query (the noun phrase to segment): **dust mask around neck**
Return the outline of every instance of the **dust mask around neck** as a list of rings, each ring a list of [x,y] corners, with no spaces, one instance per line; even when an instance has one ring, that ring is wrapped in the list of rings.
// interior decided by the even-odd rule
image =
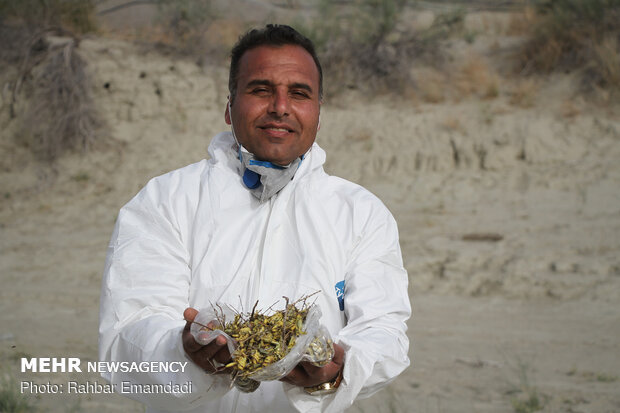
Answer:
[[[304,156],[297,158],[287,166],[281,166],[268,161],[263,161],[256,159],[254,155],[246,150],[238,141],[235,134],[232,118],[231,104],[229,99],[228,106],[232,134],[237,146],[237,156],[243,166],[243,183],[258,200],[262,203],[268,200],[285,187],[293,178]]]

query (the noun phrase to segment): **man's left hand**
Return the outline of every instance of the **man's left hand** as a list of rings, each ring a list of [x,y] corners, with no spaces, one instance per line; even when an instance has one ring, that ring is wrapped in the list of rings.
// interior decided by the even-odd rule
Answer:
[[[328,364],[322,367],[318,367],[309,362],[301,362],[286,376],[280,380],[297,386],[306,387],[314,386],[334,380],[343,368],[344,364],[345,352],[343,347],[334,343],[334,357]]]

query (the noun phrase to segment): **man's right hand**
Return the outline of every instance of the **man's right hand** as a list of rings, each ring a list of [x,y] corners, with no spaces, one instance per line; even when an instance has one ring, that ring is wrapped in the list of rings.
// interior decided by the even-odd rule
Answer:
[[[184,318],[187,322],[182,334],[183,347],[186,353],[191,360],[200,367],[207,372],[216,374],[229,373],[230,369],[223,368],[223,366],[231,362],[231,355],[228,349],[226,337],[219,336],[209,344],[203,345],[196,341],[190,331],[191,325],[198,313],[197,309],[191,308],[187,308],[184,312]],[[215,322],[211,322],[207,325],[212,328],[216,326]]]

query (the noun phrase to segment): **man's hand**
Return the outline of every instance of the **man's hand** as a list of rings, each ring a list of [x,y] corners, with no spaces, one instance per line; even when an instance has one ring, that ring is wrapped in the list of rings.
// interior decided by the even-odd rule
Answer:
[[[322,367],[315,366],[309,362],[300,362],[288,375],[281,379],[283,381],[295,385],[303,387],[308,387],[332,381],[338,376],[344,365],[344,359],[345,353],[344,348],[339,345],[334,343],[334,357],[326,366]]]
[[[230,353],[227,346],[227,339],[223,336],[219,336],[209,344],[205,345],[196,342],[190,331],[190,327],[198,312],[195,308],[187,308],[184,312],[184,318],[187,322],[182,334],[183,347],[186,353],[191,360],[205,371],[218,374],[225,373],[229,373],[231,369],[224,369],[222,365],[224,365],[232,361]],[[217,325],[213,322],[209,322],[208,327],[214,327]]]

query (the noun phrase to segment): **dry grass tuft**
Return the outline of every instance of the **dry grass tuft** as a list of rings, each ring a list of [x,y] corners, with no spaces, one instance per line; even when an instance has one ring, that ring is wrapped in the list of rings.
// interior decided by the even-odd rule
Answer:
[[[85,70],[86,64],[78,52],[79,38],[63,29],[57,29],[40,30],[26,42],[26,46],[20,45],[26,51],[23,55],[18,76],[12,83],[12,97],[10,107],[11,117],[19,121],[19,131],[17,135],[19,143],[31,149],[40,160],[53,161],[65,151],[74,149],[84,151],[93,147],[96,142],[101,140],[100,133],[103,123],[94,105],[90,84]],[[71,37],[52,38],[48,34],[63,34]]]
[[[474,55],[469,58],[459,70],[455,80],[455,89],[460,99],[473,94],[485,99],[495,99],[499,94],[499,76],[488,64],[481,56]]]
[[[602,87],[608,86],[613,89],[620,90],[620,29],[618,35],[608,35],[599,43],[594,45],[592,52],[593,53],[592,60],[586,68],[586,83],[593,84]],[[620,18],[620,14],[617,16]],[[620,22],[617,24],[620,26]]]
[[[66,150],[76,149],[85,151],[101,140],[100,132],[103,122],[95,109],[84,61],[79,52],[80,34],[95,31],[94,1],[52,0],[42,2],[38,0],[0,0],[0,33],[2,37],[0,44],[0,63],[16,69],[17,73],[7,84],[10,97],[8,107],[11,119],[16,121],[18,143],[31,149],[40,160],[53,161]]]
[[[593,91],[600,87],[620,94],[620,45],[618,41],[620,34],[620,0],[547,0],[539,3],[533,25],[532,35],[517,55],[519,73],[523,74],[540,73],[547,73],[558,70],[565,71],[581,70],[583,72],[582,85],[585,91]]]
[[[90,91],[90,86],[85,73],[85,62],[76,49],[75,43],[71,41],[61,48],[52,52],[33,80],[34,88],[30,106],[24,117],[24,133],[29,135],[29,144],[36,154],[47,160],[53,160],[66,150],[75,149],[86,151],[92,147],[98,138],[99,131],[103,123],[96,111]]]

